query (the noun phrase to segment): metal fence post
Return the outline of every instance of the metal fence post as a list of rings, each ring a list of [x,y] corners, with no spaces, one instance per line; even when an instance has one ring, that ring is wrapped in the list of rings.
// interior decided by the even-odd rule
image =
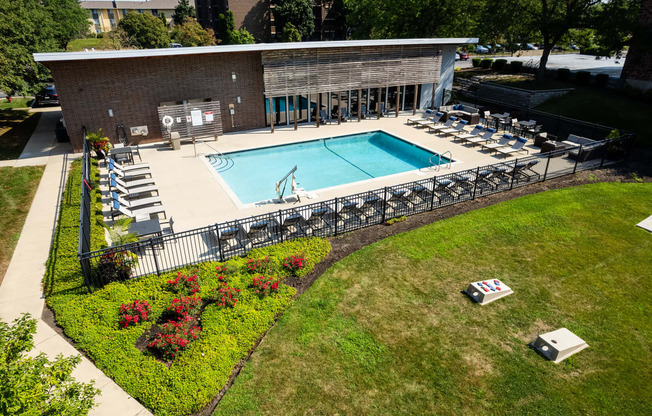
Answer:
[[[218,224],[215,224],[215,235],[217,240],[218,246],[219,261],[221,262],[224,261],[223,251],[222,248],[221,241],[219,233],[219,228]]]
[[[433,210],[434,208],[434,202],[435,194],[434,190],[436,189],[436,182],[437,176],[433,177],[433,186],[432,190],[433,190],[431,197],[430,206],[430,210]]]
[[[476,170],[474,185],[472,196],[471,200],[472,199],[475,199],[477,187],[477,184],[479,176],[479,166]]]
[[[518,163],[518,159],[515,159],[514,169],[512,171],[510,187],[510,191],[511,189],[512,191],[515,178],[517,165]]]
[[[573,174],[575,174],[577,169],[578,164],[580,156],[582,152],[583,145],[580,145],[580,147],[576,158],[574,167],[573,172]]]
[[[160,271],[157,258],[155,252],[153,239],[150,238],[149,241],[150,248],[152,252],[154,262],[156,269],[157,275],[160,276]]]
[[[551,157],[551,152],[549,152],[545,170],[544,173],[542,182],[546,180],[549,166]]]
[[[382,218],[381,223],[384,223],[386,218],[387,200],[387,187],[384,188],[383,203],[383,207]]]
[[[335,203],[335,236],[339,235],[338,234],[338,199],[337,197],[334,199]]]
[[[282,210],[279,209],[278,213],[279,219],[279,223],[278,221],[279,226],[280,240],[281,242],[285,241],[282,239],[284,238],[283,234],[282,223]]]

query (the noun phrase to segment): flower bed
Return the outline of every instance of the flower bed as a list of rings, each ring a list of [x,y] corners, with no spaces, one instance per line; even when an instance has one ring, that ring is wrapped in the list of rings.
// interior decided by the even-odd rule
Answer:
[[[278,284],[278,292],[262,298],[251,288],[252,277],[247,268],[247,259],[233,259],[227,263],[204,263],[157,276],[149,276],[125,282],[114,282],[91,294],[86,291],[77,257],[77,243],[79,212],[80,163],[74,162],[62,203],[59,222],[45,277],[47,303],[55,312],[57,322],[74,341],[77,348],[85,352],[101,369],[127,392],[156,414],[183,415],[198,411],[212,399],[226,383],[235,365],[245,356],[262,334],[273,324],[275,316],[286,309],[293,301],[295,289],[283,284]],[[199,291],[187,294],[207,301],[200,316],[201,327],[193,322],[183,322],[164,328],[161,319],[166,309],[186,293],[175,293],[168,282],[178,278],[182,276],[197,276]],[[312,266],[324,258],[330,249],[328,241],[314,238],[297,240],[252,251],[247,258],[254,259],[269,257],[273,260],[269,276],[282,277],[284,273],[278,265],[288,256],[304,252]],[[146,300],[151,307],[147,320],[124,328],[120,324],[122,304],[133,304],[134,300]],[[148,337],[144,348],[139,349],[136,342],[158,322],[163,336],[174,335],[158,345],[168,363],[161,361],[147,346],[159,336]],[[103,240],[103,230],[99,222],[93,222],[91,236],[92,249],[100,248]],[[94,210],[93,215],[101,222],[101,211]],[[97,170],[94,166],[92,178],[97,178]],[[211,299],[213,289],[218,289],[215,298]],[[98,201],[99,195],[93,194],[93,201]],[[219,276],[226,277],[227,285]]]

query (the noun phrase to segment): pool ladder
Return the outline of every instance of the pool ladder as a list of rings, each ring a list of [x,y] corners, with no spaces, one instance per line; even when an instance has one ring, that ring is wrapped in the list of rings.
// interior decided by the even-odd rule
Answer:
[[[448,160],[449,160],[448,167],[450,170],[452,159],[453,159],[451,151],[447,151],[439,155],[433,155],[429,160],[431,167],[435,167],[438,172],[439,171],[441,166],[441,160],[444,155],[449,154],[450,156]],[[436,164],[432,161],[433,157],[436,157],[434,156],[439,156]]]

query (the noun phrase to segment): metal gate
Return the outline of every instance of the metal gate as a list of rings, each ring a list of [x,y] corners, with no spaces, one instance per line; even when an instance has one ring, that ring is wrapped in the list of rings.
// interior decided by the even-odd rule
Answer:
[[[182,140],[185,139],[204,139],[208,138],[217,139],[218,136],[223,134],[220,106],[219,100],[210,102],[196,103],[186,103],[178,105],[166,106],[162,106],[158,107],[159,120],[164,138],[169,140],[171,132],[178,132]]]

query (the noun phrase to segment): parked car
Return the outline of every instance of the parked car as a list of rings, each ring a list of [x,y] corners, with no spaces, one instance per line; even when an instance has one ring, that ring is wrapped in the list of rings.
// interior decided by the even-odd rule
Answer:
[[[538,50],[538,47],[533,45],[533,44],[528,43],[524,46],[526,46],[526,50]]]
[[[50,105],[60,105],[59,97],[55,89],[54,85],[48,86],[44,88],[36,95],[35,100],[35,106]]]
[[[572,43],[569,47],[569,49],[574,50],[578,50],[580,49],[577,45],[573,44]]]
[[[476,50],[475,48],[476,53],[489,53],[489,49],[482,45],[476,45]]]
[[[469,55],[467,52],[461,51],[457,51],[456,54],[456,60],[467,60],[469,59]]]
[[[552,47],[552,51],[560,52],[564,50],[563,49],[561,46],[556,45]]]
[[[171,43],[169,44],[170,48],[181,48],[182,46],[182,44],[178,43]]]

